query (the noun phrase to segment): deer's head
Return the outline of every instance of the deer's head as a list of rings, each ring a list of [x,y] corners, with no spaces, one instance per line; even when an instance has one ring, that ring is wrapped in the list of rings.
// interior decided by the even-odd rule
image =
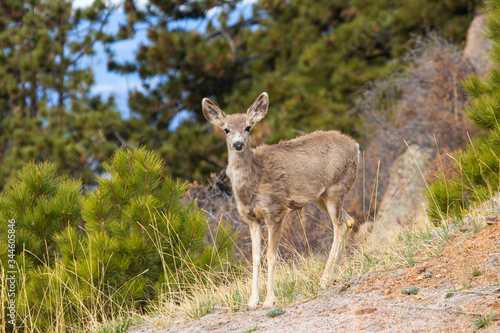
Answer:
[[[264,118],[267,113],[269,102],[269,98],[267,93],[263,92],[248,109],[246,113],[227,115],[221,110],[218,104],[207,98],[203,98],[202,105],[203,113],[206,119],[212,124],[221,128],[226,134],[226,140],[229,151],[239,152],[243,152],[247,149],[250,149],[251,142],[250,135],[250,131],[257,122]]]

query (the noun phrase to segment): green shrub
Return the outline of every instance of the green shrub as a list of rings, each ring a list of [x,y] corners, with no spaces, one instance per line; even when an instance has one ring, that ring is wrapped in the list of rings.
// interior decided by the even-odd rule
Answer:
[[[286,311],[281,308],[276,308],[271,310],[266,313],[266,316],[270,318],[274,318],[278,316],[283,314]]]
[[[86,223],[86,229],[90,236],[113,240],[116,251],[113,265],[119,268],[116,273],[123,275],[121,280],[143,274],[142,277],[155,282],[159,288],[165,283],[169,283],[169,287],[198,280],[199,269],[219,269],[232,252],[228,251],[232,242],[229,227],[222,224],[214,237],[214,246],[207,243],[208,225],[203,214],[193,202],[187,206],[182,200],[189,184],[163,176],[164,167],[158,155],[143,150],[131,151],[117,151],[110,163],[105,163],[104,167],[109,175],[98,180],[98,188],[84,197],[82,201],[82,215]]]
[[[15,218],[18,225],[17,256],[20,272],[18,282],[17,307],[21,326],[47,330],[71,329],[78,331],[91,327],[98,328],[101,322],[110,321],[134,310],[140,311],[160,297],[174,297],[176,290],[184,290],[194,283],[213,282],[214,273],[227,270],[232,258],[232,240],[230,227],[221,224],[213,235],[209,235],[209,225],[194,201],[186,205],[182,199],[187,189],[187,184],[164,175],[164,166],[157,154],[140,149],[116,152],[110,162],[103,165],[107,173],[97,181],[98,185],[92,190],[82,194],[80,182],[58,177],[53,164],[28,165],[19,173],[17,178],[0,198],[3,215],[1,229],[4,236],[6,219]],[[2,263],[7,252],[2,248]]]
[[[498,313],[491,311],[490,314],[483,315],[478,318],[477,320],[473,320],[473,322],[476,326],[475,327],[476,330],[479,330],[488,326],[494,321],[498,320]]]
[[[401,293],[401,294],[408,295],[416,295],[418,292],[420,290],[416,287],[410,287],[410,288],[402,290]]]

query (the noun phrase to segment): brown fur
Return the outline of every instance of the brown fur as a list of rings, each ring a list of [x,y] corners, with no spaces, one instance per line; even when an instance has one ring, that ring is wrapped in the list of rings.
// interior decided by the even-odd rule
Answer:
[[[263,92],[245,114],[225,115],[217,104],[207,99],[203,99],[203,112],[208,121],[226,131],[226,137],[229,153],[229,160],[227,172],[231,180],[239,212],[242,217],[249,226],[252,239],[253,269],[252,295],[248,306],[255,308],[258,303],[258,277],[260,261],[261,232],[261,220],[264,219],[268,228],[269,243],[267,252],[268,266],[268,292],[264,306],[268,307],[274,304],[273,277],[277,248],[281,235],[283,219],[290,211],[300,209],[313,202],[324,212],[331,216],[334,227],[334,241],[322,280],[323,285],[332,279],[333,260],[337,265],[343,255],[345,242],[353,225],[353,221],[342,209],[343,199],[355,182],[359,155],[359,145],[350,138],[336,131],[319,131],[274,145],[264,145],[250,150],[251,144],[249,130],[266,115],[269,101],[267,94]]]

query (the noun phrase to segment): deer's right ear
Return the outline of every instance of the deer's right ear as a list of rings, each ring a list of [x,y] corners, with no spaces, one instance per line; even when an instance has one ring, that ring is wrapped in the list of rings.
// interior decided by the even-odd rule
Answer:
[[[226,120],[226,115],[220,108],[217,103],[207,98],[204,98],[202,102],[202,110],[205,117],[210,123],[216,126],[223,127]]]

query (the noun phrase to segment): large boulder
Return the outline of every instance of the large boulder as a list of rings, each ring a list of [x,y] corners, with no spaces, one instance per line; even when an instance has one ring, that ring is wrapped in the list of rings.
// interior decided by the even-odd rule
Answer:
[[[392,238],[401,232],[403,228],[413,226],[426,220],[424,206],[426,202],[426,198],[424,193],[425,185],[425,181],[422,174],[427,171],[433,159],[433,153],[430,149],[425,149],[417,145],[410,145],[405,152],[396,159],[391,167],[389,183],[383,195],[382,200],[377,212],[372,234],[375,239],[387,239]]]
[[[466,45],[464,51],[464,55],[471,63],[479,75],[482,76],[490,69],[492,65],[488,57],[492,47],[491,40],[486,37],[485,32],[487,28],[487,18],[485,14],[482,14],[475,17],[471,23],[467,32]]]

